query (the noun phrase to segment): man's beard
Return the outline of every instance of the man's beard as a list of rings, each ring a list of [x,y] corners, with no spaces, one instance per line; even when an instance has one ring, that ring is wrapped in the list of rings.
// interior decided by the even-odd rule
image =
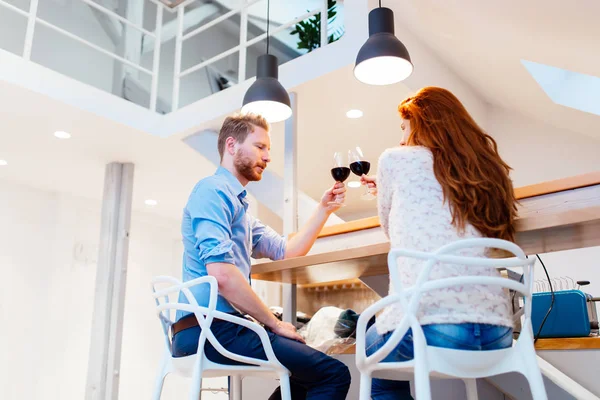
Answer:
[[[249,181],[260,181],[262,178],[262,173],[257,172],[256,167],[261,167],[263,170],[266,169],[266,163],[258,162],[254,162],[251,157],[247,156],[244,152],[240,150],[236,155],[234,159],[234,165],[238,173],[239,174]]]

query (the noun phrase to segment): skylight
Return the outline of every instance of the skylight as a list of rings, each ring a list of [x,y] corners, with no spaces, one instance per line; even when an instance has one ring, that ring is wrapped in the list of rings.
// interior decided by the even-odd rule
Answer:
[[[600,78],[547,65],[525,60],[520,60],[528,71],[554,103],[586,112],[600,115]]]

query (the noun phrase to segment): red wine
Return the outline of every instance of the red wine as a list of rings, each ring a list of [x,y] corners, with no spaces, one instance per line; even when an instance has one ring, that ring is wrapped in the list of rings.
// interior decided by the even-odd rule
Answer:
[[[349,177],[350,173],[350,168],[346,167],[337,167],[331,169],[331,173],[334,180],[338,182],[343,182]]]
[[[350,168],[354,174],[359,176],[366,175],[369,173],[370,169],[370,162],[366,161],[357,161],[350,164]]]

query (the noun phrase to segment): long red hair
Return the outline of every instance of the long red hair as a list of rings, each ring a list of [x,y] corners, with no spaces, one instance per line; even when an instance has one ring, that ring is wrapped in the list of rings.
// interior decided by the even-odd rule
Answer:
[[[420,145],[428,148],[433,154],[435,176],[441,185],[445,201],[449,201],[453,225],[463,232],[467,222],[476,228],[483,236],[514,241],[517,209],[512,182],[509,176],[510,167],[499,156],[496,141],[478,126],[460,101],[450,91],[436,87],[424,87],[413,96],[406,99],[398,106],[398,110],[403,119],[410,121],[411,132],[407,140],[407,145]]]

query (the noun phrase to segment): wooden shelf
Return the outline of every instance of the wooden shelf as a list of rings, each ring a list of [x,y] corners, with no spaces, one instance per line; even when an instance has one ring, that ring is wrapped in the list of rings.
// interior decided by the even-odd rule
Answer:
[[[519,200],[540,196],[597,185],[600,185],[600,171],[582,175],[516,188],[515,189],[515,197]],[[324,227],[319,235],[320,238],[348,233],[363,230],[379,227],[380,223],[379,218],[376,216],[325,227]]]
[[[600,337],[584,337],[580,338],[558,338],[540,339],[537,341],[535,346],[537,350],[572,350],[595,349],[600,349]]]
[[[596,185],[600,184],[600,171],[572,177],[555,180],[527,186],[515,188],[515,197],[519,200],[532,197],[544,195]]]
[[[563,338],[541,339],[537,341],[535,346],[536,350],[596,350],[600,349],[600,337],[583,337],[581,338]],[[355,354],[356,350],[355,345],[352,345],[338,352],[334,352],[331,354]]]

